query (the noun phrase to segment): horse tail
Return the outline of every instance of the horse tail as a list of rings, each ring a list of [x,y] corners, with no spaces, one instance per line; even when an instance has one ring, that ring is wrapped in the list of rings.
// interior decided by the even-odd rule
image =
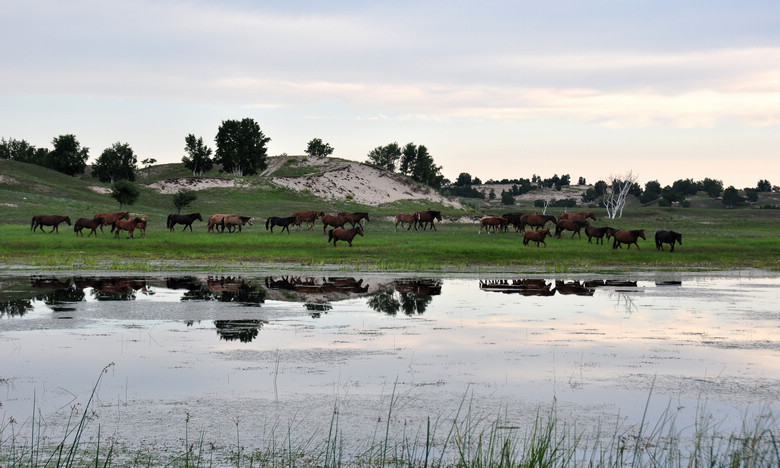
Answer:
[[[328,232],[329,234],[328,243],[330,243],[333,238],[333,233],[334,229],[330,229]]]
[[[171,225],[172,215],[168,215],[166,223],[166,227],[170,229],[171,227]]]
[[[35,225],[35,223],[37,216],[33,216],[31,220],[31,229],[33,229]]]
[[[267,231],[269,228],[270,216],[266,221],[265,226]]]

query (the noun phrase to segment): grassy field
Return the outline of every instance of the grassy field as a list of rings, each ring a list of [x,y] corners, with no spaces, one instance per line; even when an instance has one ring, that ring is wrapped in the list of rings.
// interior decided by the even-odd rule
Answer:
[[[333,200],[325,201],[308,194],[279,188],[258,177],[244,178],[242,189],[209,189],[198,192],[198,201],[183,211],[204,213],[235,212],[254,217],[254,225],[239,234],[207,233],[205,223],[195,222],[193,232],[169,232],[164,225],[168,213],[175,212],[170,195],[162,195],[142,186],[141,198],[128,210],[150,217],[147,237],[140,239],[116,239],[106,232],[97,238],[76,237],[71,227],[62,225],[60,234],[31,233],[29,224],[32,214],[66,214],[73,220],[82,216],[91,217],[94,213],[119,210],[118,204],[108,195],[95,192],[91,187],[107,187],[89,178],[76,179],[52,171],[12,161],[0,160],[0,219],[5,220],[0,226],[0,264],[7,267],[76,268],[160,270],[192,265],[227,270],[243,264],[266,263],[290,267],[327,265],[394,271],[472,270],[478,268],[497,268],[522,271],[567,271],[607,269],[710,269],[757,268],[780,270],[780,210],[749,208],[734,209],[708,208],[713,203],[705,198],[693,199],[692,208],[665,208],[628,205],[622,218],[612,220],[600,219],[594,225],[608,225],[620,229],[645,229],[648,239],[640,242],[641,250],[612,249],[609,245],[588,244],[585,238],[548,239],[547,247],[523,246],[521,233],[478,234],[478,224],[453,221],[466,216],[477,219],[484,214],[536,210],[528,205],[509,207],[482,204],[479,210],[444,208],[445,220],[436,231],[395,231],[390,220],[393,214],[432,207],[423,200],[368,206]],[[335,248],[327,243],[320,223],[313,229],[281,234],[267,232],[263,224],[266,216],[285,216],[302,209],[317,209],[332,213],[340,211],[369,211],[372,221],[366,225],[364,237],[357,237],[352,249],[341,243]],[[671,229],[683,233],[684,244],[673,253],[656,251],[652,235],[659,229]],[[139,183],[190,175],[181,165],[163,165],[139,174]],[[549,213],[558,214],[561,209],[549,209]],[[604,209],[595,209],[602,216]]]

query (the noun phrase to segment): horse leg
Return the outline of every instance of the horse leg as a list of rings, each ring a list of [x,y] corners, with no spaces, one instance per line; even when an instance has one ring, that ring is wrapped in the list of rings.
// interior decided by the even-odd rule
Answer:
[[[675,241],[673,240],[671,244],[671,247],[670,252],[674,252]]]

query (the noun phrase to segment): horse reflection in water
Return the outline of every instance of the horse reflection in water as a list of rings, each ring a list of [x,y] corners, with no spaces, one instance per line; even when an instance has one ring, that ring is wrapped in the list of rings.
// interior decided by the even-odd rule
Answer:
[[[83,290],[90,288],[92,296],[99,301],[128,301],[135,300],[137,291],[141,291],[144,293],[149,293],[146,280],[142,278],[122,277],[89,278],[81,277],[76,277],[73,282],[77,288]]]
[[[393,291],[383,291],[371,296],[367,303],[369,307],[377,311],[391,315],[395,315],[401,310],[407,315],[423,314],[427,309],[432,300],[434,295],[441,295],[441,282],[437,280],[424,280],[398,280],[393,283]]]
[[[542,279],[529,279],[507,280],[492,280],[484,281],[480,280],[479,285],[480,289],[492,292],[498,292],[506,294],[519,294],[525,296],[551,296],[555,294],[555,290],[551,284]]]
[[[268,322],[261,320],[253,320],[215,320],[214,322],[218,336],[221,340],[230,341],[239,341],[243,343],[249,343],[258,336],[259,329]]]

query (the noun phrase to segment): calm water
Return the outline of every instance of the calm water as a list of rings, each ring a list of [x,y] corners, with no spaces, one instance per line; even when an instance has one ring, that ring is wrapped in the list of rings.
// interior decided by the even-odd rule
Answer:
[[[427,417],[451,419],[465,398],[470,409],[491,419],[500,413],[519,427],[532,423],[538,409],[556,405],[559,415],[586,428],[608,420],[631,426],[641,420],[649,395],[651,416],[670,409],[684,425],[693,422],[702,405],[725,430],[738,429],[744,419],[769,412],[780,415],[780,275],[763,272],[699,274],[641,273],[619,276],[506,276],[422,278],[357,275],[349,277],[315,276],[303,275],[77,277],[70,275],[0,278],[0,416],[28,425],[34,404],[50,430],[56,430],[73,408],[83,408],[104,366],[114,363],[102,379],[93,410],[102,431],[134,445],[159,448],[181,444],[187,417],[190,430],[203,431],[207,440],[229,446],[240,432],[242,445],[256,446],[266,442],[273,432],[327,435],[327,427],[337,413],[342,428],[358,438],[383,426],[393,397],[393,425],[418,429]]]

